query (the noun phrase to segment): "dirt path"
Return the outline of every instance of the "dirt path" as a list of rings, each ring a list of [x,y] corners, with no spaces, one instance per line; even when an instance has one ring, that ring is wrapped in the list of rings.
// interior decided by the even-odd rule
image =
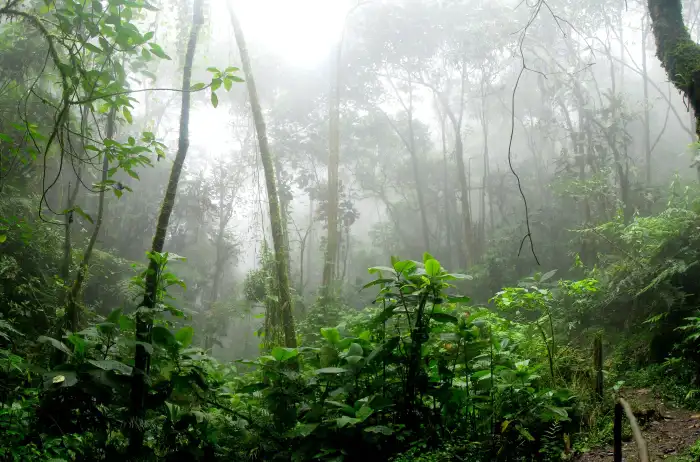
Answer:
[[[692,459],[680,457],[700,438],[700,413],[696,413],[683,409],[671,407],[652,395],[648,390],[637,390],[627,396],[635,413],[639,412],[638,420],[642,426],[642,434],[648,445],[650,461],[689,461]],[[601,449],[595,449],[575,459],[580,462],[609,461],[613,460],[613,454],[612,447]],[[623,461],[628,462],[639,462],[638,450],[634,440],[623,442]]]

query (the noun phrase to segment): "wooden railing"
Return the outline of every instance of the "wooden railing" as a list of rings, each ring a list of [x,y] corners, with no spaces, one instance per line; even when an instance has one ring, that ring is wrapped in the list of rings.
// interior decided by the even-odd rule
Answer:
[[[614,462],[622,462],[622,416],[623,410],[626,415],[630,423],[639,454],[640,462],[649,462],[649,456],[647,446],[635,417],[629,404],[626,400],[619,397],[615,405],[614,426]]]

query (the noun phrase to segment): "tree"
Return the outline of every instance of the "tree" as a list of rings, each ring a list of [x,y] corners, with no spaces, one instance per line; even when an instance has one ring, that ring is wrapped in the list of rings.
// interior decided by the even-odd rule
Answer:
[[[657,55],[669,78],[684,95],[689,105],[693,109],[696,119],[696,135],[700,136],[700,78],[700,45],[693,41],[689,32],[683,21],[681,0],[648,0],[648,7],[657,49]]]
[[[285,346],[292,348],[297,346],[296,336],[292,309],[293,311],[291,292],[289,282],[288,259],[288,250],[285,244],[285,234],[282,223],[282,218],[272,155],[270,151],[265,122],[256,87],[249,55],[243,32],[232,6],[229,4],[230,17],[239,51],[247,86],[260,149],[260,153],[265,177],[274,250],[278,295],[278,309],[281,315]]]
[[[136,347],[133,380],[131,392],[131,414],[132,420],[129,438],[129,451],[132,457],[138,458],[142,452],[144,432],[141,426],[145,416],[147,387],[145,378],[150,369],[150,353],[146,346],[151,343],[151,333],[153,326],[153,311],[156,305],[159,279],[159,263],[152,254],[145,278],[145,294],[141,305],[145,310],[137,313],[136,332]],[[178,185],[189,146],[190,93],[192,68],[198,35],[203,22],[203,0],[195,0],[192,23],[185,58],[182,82],[182,103],[180,120],[178,148],[158,218],[152,245],[152,253],[159,253],[163,250],[170,217],[174,208]]]

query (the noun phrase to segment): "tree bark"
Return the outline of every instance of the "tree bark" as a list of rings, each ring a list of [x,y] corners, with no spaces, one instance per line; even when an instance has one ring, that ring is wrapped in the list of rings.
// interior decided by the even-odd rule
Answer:
[[[648,21],[645,15],[642,24],[642,71],[644,75],[643,82],[643,98],[644,103],[643,120],[644,129],[643,138],[645,157],[646,182],[647,186],[651,185],[652,177],[652,170],[651,161],[652,153],[651,149],[650,128],[649,90],[648,79],[647,50],[646,43],[647,43]]]
[[[150,354],[145,345],[151,343],[151,334],[154,321],[150,312],[156,307],[158,287],[158,263],[151,258],[145,278],[145,292],[141,307],[145,309],[146,313],[141,312],[137,313],[136,334],[135,362],[133,371],[131,397],[131,426],[129,436],[129,446],[130,460],[138,460],[142,454],[144,437],[143,422],[145,415],[145,401],[147,392],[146,377],[150,371]],[[152,245],[152,252],[162,252],[170,219],[175,203],[178,185],[189,146],[190,93],[192,68],[198,35],[203,22],[203,0],[195,0],[193,8],[193,19],[186,51],[182,83],[182,93],[178,148],[158,218]]]
[[[692,40],[690,34],[683,21],[681,0],[648,0],[648,7],[657,49],[657,55],[669,78],[684,95],[696,118],[695,136],[700,135],[700,125],[697,120],[700,115],[700,46]]]
[[[294,349],[297,345],[294,321],[292,313],[292,301],[289,283],[288,259],[288,250],[285,245],[285,235],[282,223],[282,219],[272,156],[270,151],[264,118],[259,100],[247,47],[242,29],[233,9],[229,3],[229,12],[245,76],[260,149],[261,158],[266,182],[273,242],[275,253],[276,273],[279,296],[278,297],[283,327],[285,346]]]
[[[339,162],[340,140],[339,135],[340,113],[340,88],[342,49],[342,38],[337,44],[335,68],[330,95],[329,132],[328,192],[327,213],[327,239],[322,280],[322,289],[327,297],[330,293],[330,287],[334,279],[334,270],[337,258],[337,244],[339,240],[338,223],[338,199],[339,177]]]

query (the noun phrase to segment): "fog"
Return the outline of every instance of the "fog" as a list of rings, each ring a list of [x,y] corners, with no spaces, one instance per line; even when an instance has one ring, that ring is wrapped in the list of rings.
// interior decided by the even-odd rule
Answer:
[[[474,276],[463,288],[481,303],[501,287],[540,270],[576,274],[575,258],[594,266],[596,257],[580,231],[614,219],[624,223],[667,206],[661,198],[675,178],[696,179],[693,161],[694,119],[658,61],[645,3],[602,0],[531,2],[464,0],[368,0],[360,3],[337,0],[240,0],[231,2],[246,37],[275,165],[290,258],[289,271],[296,313],[302,321],[317,299],[322,282],[327,229],[330,116],[337,68],[340,116],[338,253],[332,283],[344,305],[356,309],[370,303],[375,292],[359,290],[370,279],[366,268],[388,263],[392,255],[420,260],[428,251],[447,268]],[[263,249],[272,247],[267,191],[246,83],[218,90],[218,106],[213,106],[210,87],[192,93],[187,156],[164,249],[187,259],[170,267],[188,288],[174,290],[174,304],[203,323],[213,322],[218,333],[216,356],[227,359],[258,354],[254,333],[262,327],[266,301],[246,297],[246,277],[262,269]],[[110,256],[94,270],[110,284],[121,288],[134,273],[129,264],[143,265],[178,146],[182,71],[193,2],[160,2],[158,11],[147,11],[135,21],[172,59],[150,59],[142,69],[126,66],[133,98],[132,123],[119,113],[115,138],[121,141],[149,130],[168,147],[164,159],[134,167],[135,176],[118,170],[113,176],[130,189],[119,196],[109,192],[96,249]],[[192,84],[211,82],[210,68],[242,67],[226,0],[213,0],[205,4],[204,22],[194,58]],[[62,156],[53,155],[29,173],[7,172],[5,183],[21,185],[28,174],[31,200],[46,190],[45,217],[62,222],[64,205],[78,175],[86,186],[99,181],[100,165],[86,162],[83,168],[61,166]],[[85,301],[105,313],[119,304],[133,310],[140,300],[90,280]],[[98,193],[82,189],[77,201],[88,215],[98,212]],[[698,5],[687,1],[685,19],[693,37],[698,36]],[[27,77],[37,74],[46,51],[30,50]],[[77,240],[86,241],[92,226],[83,216],[75,216]],[[8,121],[15,108],[8,103],[2,110]],[[58,91],[46,82],[43,94]]]

